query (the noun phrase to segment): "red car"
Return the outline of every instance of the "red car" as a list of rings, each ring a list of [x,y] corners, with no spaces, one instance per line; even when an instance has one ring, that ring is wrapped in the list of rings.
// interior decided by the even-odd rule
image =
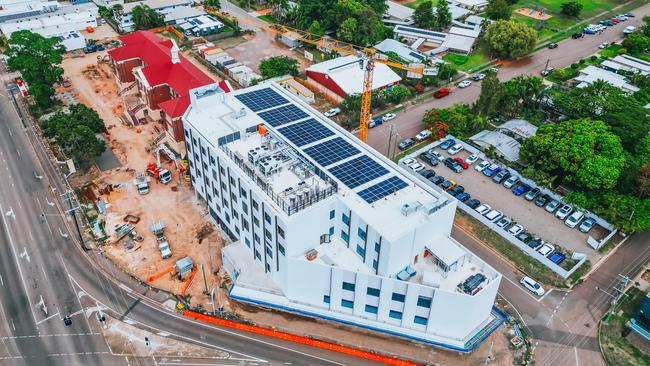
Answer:
[[[468,169],[469,167],[469,166],[462,158],[458,157],[457,157],[453,159],[464,169]]]
[[[433,93],[434,98],[436,98],[438,99],[446,96],[451,92],[447,89],[440,89]]]
[[[620,23],[620,20],[614,17],[613,17],[608,20],[610,20],[616,23]]]

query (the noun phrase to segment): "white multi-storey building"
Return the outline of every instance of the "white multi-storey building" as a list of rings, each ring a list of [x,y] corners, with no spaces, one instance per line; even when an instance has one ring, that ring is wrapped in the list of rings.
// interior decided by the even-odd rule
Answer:
[[[132,32],[135,28],[135,24],[132,15],[132,10],[137,6],[147,6],[149,7],[164,17],[173,12],[182,9],[190,9],[193,3],[193,0],[148,0],[144,1],[141,1],[125,3],[123,6],[123,14],[116,18],[120,29],[125,32]]]
[[[191,103],[183,118],[191,177],[196,193],[206,201],[212,218],[234,241],[223,249],[223,265],[234,281],[229,294],[234,299],[350,324],[462,351],[471,350],[478,340],[501,322],[493,313],[493,306],[501,275],[450,237],[456,203],[451,197],[417,182],[400,167],[373,150],[275,83],[268,83],[226,94],[213,85],[190,91]]]

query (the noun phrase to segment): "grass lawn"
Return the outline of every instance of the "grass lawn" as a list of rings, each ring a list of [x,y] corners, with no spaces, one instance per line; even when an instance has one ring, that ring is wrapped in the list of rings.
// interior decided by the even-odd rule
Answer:
[[[612,58],[618,55],[618,51],[623,48],[623,46],[619,44],[615,44],[608,47],[599,51],[599,54],[603,56],[604,57]]]
[[[273,16],[269,14],[265,15],[259,16],[257,18],[269,23],[278,23],[278,19]]]
[[[562,69],[565,74],[561,77],[557,77],[557,75],[554,71],[549,77],[548,75],[547,80],[551,81],[557,84],[561,84],[570,79],[574,78],[579,75],[579,71],[590,65],[599,65],[603,61],[602,58],[597,58],[594,60],[591,59],[591,57],[585,58],[585,63],[578,63],[578,68],[574,69],[569,67]]]
[[[456,66],[456,68],[463,71],[467,71],[482,65],[490,61],[490,57],[488,48],[487,44],[483,39],[477,45],[473,51],[469,56],[450,54],[443,56],[443,60],[447,61]]]
[[[603,354],[607,364],[612,365],[646,365],[650,364],[650,356],[644,354],[627,340],[622,336],[621,332],[625,329],[625,325],[636,312],[646,294],[637,288],[633,287],[626,292],[626,296],[620,299],[618,310],[615,314],[607,316],[603,319],[599,332]]]
[[[583,9],[581,13],[581,18],[586,18],[597,14],[601,12],[610,10],[618,5],[616,0],[574,0],[583,5]],[[524,0],[517,3],[516,7],[533,7],[544,8],[546,12],[552,15],[557,15],[561,14],[561,4],[565,1],[551,0]]]
[[[417,6],[423,2],[428,1],[426,0],[416,0],[412,2],[407,4],[403,4],[406,6],[413,9],[417,8]],[[435,7],[437,3],[437,1],[435,0],[433,0],[433,6]]]

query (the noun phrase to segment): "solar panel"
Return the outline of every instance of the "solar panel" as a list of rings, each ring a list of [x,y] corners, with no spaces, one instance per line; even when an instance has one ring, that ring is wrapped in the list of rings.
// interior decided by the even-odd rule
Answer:
[[[296,145],[301,146],[320,140],[333,135],[334,132],[313,118],[279,129],[279,132]]]
[[[353,188],[389,173],[388,170],[369,157],[364,155],[329,169],[329,171],[348,187]]]
[[[277,127],[309,116],[309,115],[295,105],[292,104],[284,106],[266,111],[258,114],[262,119],[273,127]]]
[[[408,184],[401,179],[395,176],[387,179],[374,185],[359,192],[358,193],[359,196],[369,203],[372,203],[381,199],[387,196],[408,186]]]
[[[313,158],[317,162],[324,167],[358,154],[359,150],[339,136],[337,138],[330,140],[324,142],[308,148],[304,150],[306,154]]]
[[[235,97],[239,100],[246,106],[255,112],[288,103],[288,101],[270,88],[265,88],[250,92],[236,95]]]

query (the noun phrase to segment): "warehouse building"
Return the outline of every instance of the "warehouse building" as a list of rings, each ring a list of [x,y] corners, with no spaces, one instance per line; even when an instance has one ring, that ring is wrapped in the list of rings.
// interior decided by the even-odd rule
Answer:
[[[494,314],[493,305],[501,278],[500,274],[450,237],[456,205],[455,199],[414,180],[411,175],[360,141],[276,83],[265,83],[226,94],[215,84],[190,91],[191,104],[183,117],[191,178],[195,191],[207,204],[210,216],[233,241],[222,250],[223,265],[233,280],[229,296],[240,301],[343,323],[420,341],[467,353],[502,323]]]

